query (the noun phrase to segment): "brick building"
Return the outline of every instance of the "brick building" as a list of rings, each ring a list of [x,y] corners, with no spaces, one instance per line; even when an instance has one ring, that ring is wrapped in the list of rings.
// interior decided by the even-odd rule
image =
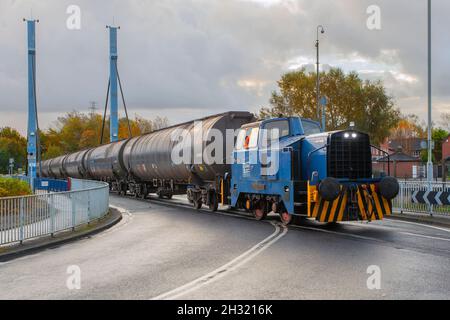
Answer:
[[[425,177],[426,171],[425,167],[419,158],[411,156],[405,153],[399,147],[398,151],[393,153],[388,156],[383,157],[373,162],[373,166],[374,174],[377,175],[389,174],[394,177],[406,179],[416,179]]]

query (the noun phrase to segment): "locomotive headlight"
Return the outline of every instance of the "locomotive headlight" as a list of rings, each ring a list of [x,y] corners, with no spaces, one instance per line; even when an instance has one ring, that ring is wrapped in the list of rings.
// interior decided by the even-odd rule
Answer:
[[[352,138],[357,138],[357,134],[356,133],[352,133]]]
[[[344,137],[348,139],[349,137],[350,139],[350,134],[349,133],[345,133],[344,136]]]
[[[291,189],[287,186],[284,187],[284,192],[288,193],[290,190]]]

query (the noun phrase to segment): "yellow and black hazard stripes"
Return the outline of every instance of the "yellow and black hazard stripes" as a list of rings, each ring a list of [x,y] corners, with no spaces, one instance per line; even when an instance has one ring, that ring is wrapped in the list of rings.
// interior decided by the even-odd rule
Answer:
[[[358,186],[357,196],[358,200],[358,204],[360,211],[360,219],[365,220],[382,220],[386,215],[390,215],[392,211],[392,203],[383,197],[381,195],[376,189],[376,187],[373,183],[369,185],[362,185]]]
[[[323,199],[319,196],[317,203],[312,203],[312,217],[316,218],[317,221],[324,222],[335,222],[342,221],[347,204],[348,194],[347,187],[343,186],[339,195],[338,198],[333,201],[327,201]]]
[[[359,211],[359,219],[362,220],[378,220],[373,216],[374,214],[374,208],[375,206],[372,197],[366,188],[366,185],[361,185],[357,186],[357,196]]]
[[[364,185],[341,186],[341,191],[337,199],[333,201],[326,201],[320,197],[315,186],[308,186],[308,216],[314,218],[318,221],[323,222],[337,222],[355,220],[381,220],[387,215],[392,214],[392,202],[381,196],[375,184],[362,184]]]
[[[390,201],[383,197],[377,189],[375,185],[371,183],[369,190],[370,193],[374,199],[376,209],[381,220],[383,217],[387,215],[391,215],[392,211],[392,201]]]

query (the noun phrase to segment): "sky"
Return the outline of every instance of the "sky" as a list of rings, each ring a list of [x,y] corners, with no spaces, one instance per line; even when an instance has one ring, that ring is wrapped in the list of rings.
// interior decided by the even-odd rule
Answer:
[[[119,59],[118,65],[129,113],[147,117],[166,116],[171,124],[229,110],[248,110],[254,112],[268,105],[271,92],[277,88],[277,82],[283,73],[303,67],[312,71],[315,60],[316,25],[322,24],[326,31],[321,37],[321,68],[340,67],[346,72],[357,71],[363,79],[382,80],[397,106],[406,114],[415,114],[425,121],[427,113],[427,0],[126,0],[68,0],[0,0],[0,127],[11,126],[26,134],[27,104],[27,68],[26,25],[21,18],[39,19],[37,26],[37,96],[40,126],[45,129],[54,124],[57,117],[74,110],[87,112],[94,101],[100,113],[104,107],[109,68],[107,25],[119,25],[118,40]],[[432,37],[433,48],[432,59],[433,120],[438,123],[443,112],[450,112],[450,22],[447,16],[450,11],[450,2],[445,0],[433,0]],[[72,15],[66,11],[73,4],[80,9],[80,29],[69,29],[66,22]],[[374,5],[380,9],[379,29],[368,29],[367,22],[374,14],[366,10]]]

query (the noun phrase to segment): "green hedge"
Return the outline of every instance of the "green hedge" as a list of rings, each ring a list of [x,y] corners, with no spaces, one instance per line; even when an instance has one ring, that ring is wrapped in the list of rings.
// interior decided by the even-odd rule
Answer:
[[[9,178],[1,178],[0,176],[0,198],[2,197],[21,196],[33,194],[28,183],[20,180]]]

